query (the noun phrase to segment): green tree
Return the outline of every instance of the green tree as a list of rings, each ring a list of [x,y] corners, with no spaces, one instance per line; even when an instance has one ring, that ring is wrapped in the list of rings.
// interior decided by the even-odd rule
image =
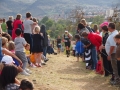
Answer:
[[[100,25],[104,20],[104,16],[97,16],[93,18],[92,23],[92,24],[96,24]]]
[[[49,19],[46,15],[41,21],[42,24],[45,24]]]
[[[46,28],[47,30],[53,25],[54,21],[50,19],[47,21],[46,20],[46,24],[45,22]]]

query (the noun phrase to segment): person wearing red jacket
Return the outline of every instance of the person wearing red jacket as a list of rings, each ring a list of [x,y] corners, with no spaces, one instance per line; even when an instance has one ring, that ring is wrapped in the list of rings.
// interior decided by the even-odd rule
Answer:
[[[92,44],[96,47],[97,51],[99,51],[99,47],[101,46],[102,42],[102,37],[99,35],[95,33],[89,33],[88,36],[88,38]]]
[[[22,31],[23,33],[24,28],[21,18],[22,18],[21,14],[19,14],[16,16],[16,20],[14,20],[13,24],[12,37],[13,41],[14,40],[16,36],[15,32],[17,28],[20,28]]]
[[[97,52],[99,52],[99,48],[101,45],[102,41],[102,37],[99,35],[95,33],[91,33],[84,32],[82,33],[82,37],[83,37],[87,39],[91,42],[92,48],[91,53],[92,51],[92,60],[93,64],[92,62],[92,68],[93,70],[96,69],[97,61],[98,61],[97,56]]]

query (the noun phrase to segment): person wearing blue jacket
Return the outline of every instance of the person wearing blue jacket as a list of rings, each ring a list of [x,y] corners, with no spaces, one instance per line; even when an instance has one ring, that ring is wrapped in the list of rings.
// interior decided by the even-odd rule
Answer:
[[[75,36],[76,41],[76,45],[75,49],[76,53],[75,51],[77,57],[77,61],[79,61],[79,57],[81,57],[83,61],[84,55],[83,57],[84,53],[84,45],[81,41],[80,36],[81,35],[77,34]]]

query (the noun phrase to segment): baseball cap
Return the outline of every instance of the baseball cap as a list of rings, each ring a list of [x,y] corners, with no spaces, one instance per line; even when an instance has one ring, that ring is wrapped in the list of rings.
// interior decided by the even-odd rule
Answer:
[[[12,64],[16,62],[14,62],[12,57],[8,55],[7,55],[3,56],[3,57],[1,61],[3,63],[8,64]]]

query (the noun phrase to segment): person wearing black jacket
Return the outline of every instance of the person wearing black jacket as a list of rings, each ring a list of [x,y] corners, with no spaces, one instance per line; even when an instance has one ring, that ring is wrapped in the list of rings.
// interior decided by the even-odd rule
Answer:
[[[102,42],[102,46],[100,47],[101,55],[103,59],[103,63],[105,74],[105,76],[110,76],[108,75],[113,74],[112,66],[111,65],[111,61],[108,60],[107,57],[108,56],[105,49],[105,45],[108,37],[109,37],[108,29],[107,26],[102,26],[104,27],[101,27],[105,35],[104,36]]]
[[[48,36],[47,35],[49,34],[47,34],[45,25],[41,25],[41,28],[40,33],[43,33],[44,38],[42,42],[43,50],[43,54],[46,58],[47,49],[48,43]],[[48,60],[47,58],[46,60]]]

